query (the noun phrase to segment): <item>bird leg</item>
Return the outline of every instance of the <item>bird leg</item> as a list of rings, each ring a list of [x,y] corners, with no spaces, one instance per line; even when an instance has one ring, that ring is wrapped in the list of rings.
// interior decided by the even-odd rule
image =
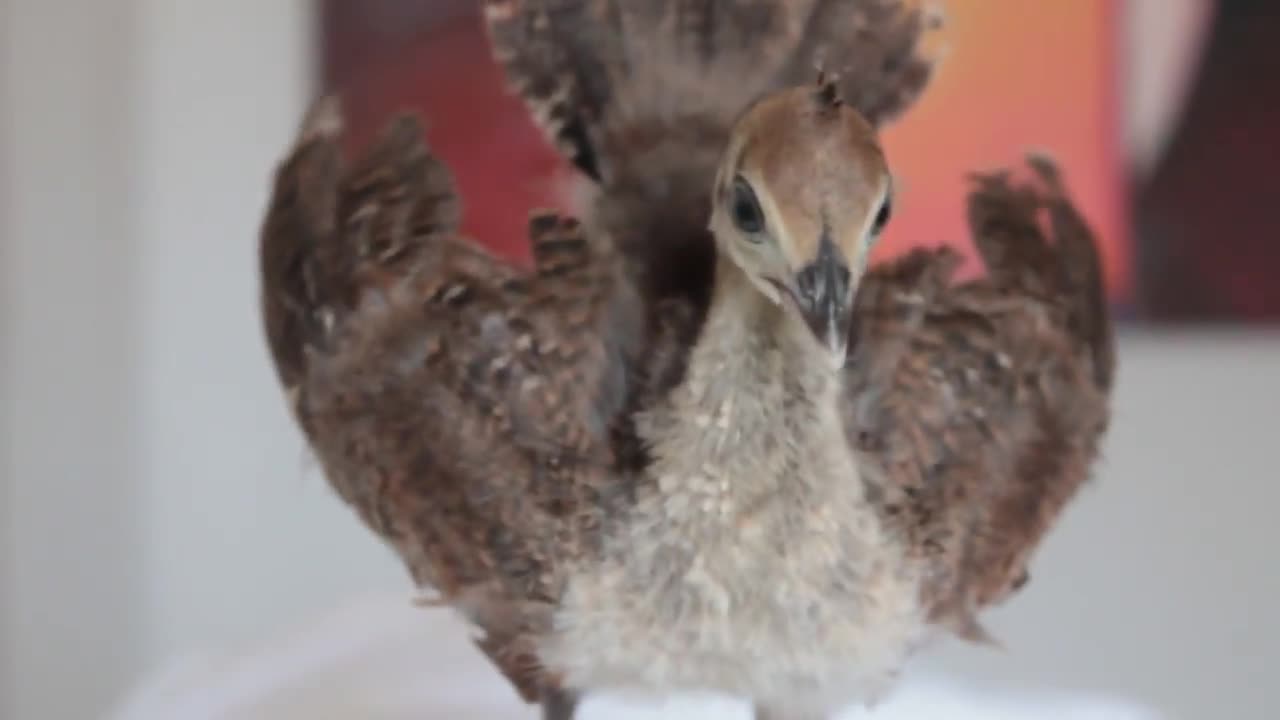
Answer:
[[[549,690],[545,693],[541,702],[542,714],[542,720],[573,720],[578,702],[578,697],[575,693],[561,689]]]

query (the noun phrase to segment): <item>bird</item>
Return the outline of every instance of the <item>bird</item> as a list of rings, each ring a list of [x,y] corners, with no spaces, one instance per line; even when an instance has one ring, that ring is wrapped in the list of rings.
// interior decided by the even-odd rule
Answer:
[[[878,131],[918,97],[932,72],[922,41],[937,24],[925,7],[900,0],[667,0],[645,4],[600,0],[487,0],[484,7],[495,55],[545,132],[588,181],[581,213],[533,209],[528,222],[529,267],[495,256],[460,231],[462,205],[448,169],[431,150],[417,116],[399,115],[353,162],[344,155],[342,100],[328,95],[314,104],[276,172],[259,238],[262,322],[275,370],[294,417],[332,488],[401,558],[426,605],[449,607],[474,628],[476,645],[525,701],[539,704],[544,720],[571,720],[586,694],[617,688],[660,696],[689,691],[720,692],[748,699],[758,720],[814,720],[885,697],[908,660],[942,634],[995,644],[978,615],[1026,586],[1033,552],[1092,473],[1106,432],[1116,361],[1098,244],[1052,159],[1032,154],[1022,168],[973,174],[966,219],[986,273],[960,280],[960,254],[945,246],[918,249],[873,265],[869,253],[892,217],[895,182]]]

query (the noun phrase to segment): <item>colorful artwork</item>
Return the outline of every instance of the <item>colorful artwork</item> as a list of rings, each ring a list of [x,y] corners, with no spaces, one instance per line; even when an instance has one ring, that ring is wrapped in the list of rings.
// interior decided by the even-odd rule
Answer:
[[[964,223],[964,202],[969,172],[1016,165],[1028,150],[1045,150],[1059,161],[1082,210],[1100,232],[1112,296],[1125,300],[1131,291],[1130,266],[1122,190],[1122,168],[1117,160],[1118,129],[1114,72],[1114,4],[1109,0],[1074,0],[1070,2],[1021,2],[1006,0],[948,0],[944,58],[932,83],[916,106],[884,133],[887,155],[904,188],[896,217],[881,246],[883,255],[900,252],[915,243],[934,244],[944,241],[962,247],[968,236]]]
[[[1276,211],[1280,188],[1275,176],[1280,165],[1280,85],[1270,73],[1280,65],[1280,6],[1272,0],[1225,0],[1209,3],[1204,26],[1205,37],[1172,122],[1168,138],[1150,170],[1135,186],[1133,211],[1138,262],[1136,276],[1139,316],[1154,322],[1280,322],[1280,284],[1274,279],[1280,268],[1280,215]]]
[[[901,184],[898,213],[878,251],[883,258],[921,244],[951,243],[967,251],[963,201],[969,172],[1014,165],[1026,151],[1043,150],[1060,160],[1079,204],[1101,235],[1110,294],[1126,316],[1150,320],[1280,320],[1280,284],[1267,282],[1266,269],[1280,269],[1280,221],[1271,218],[1261,200],[1279,143],[1266,142],[1276,126],[1276,83],[1261,83],[1239,68],[1280,65],[1279,46],[1265,39],[1280,28],[1280,8],[1261,0],[1186,0],[1180,6],[1204,11],[1171,13],[1165,0],[1081,0],[1031,3],[1014,0],[948,0],[944,60],[920,103],[883,133],[887,152]],[[520,102],[509,96],[492,60],[475,3],[454,0],[370,0],[360,3],[323,0],[323,84],[344,94],[352,124],[351,144],[362,145],[395,112],[411,108],[428,118],[430,141],[454,170],[467,205],[465,231],[500,252],[524,257],[523,220],[531,206],[563,207],[571,172],[541,139]],[[1195,38],[1200,27],[1207,40],[1172,46],[1170,38]],[[1150,101],[1151,88],[1183,88]],[[1141,84],[1127,83],[1141,65]]]

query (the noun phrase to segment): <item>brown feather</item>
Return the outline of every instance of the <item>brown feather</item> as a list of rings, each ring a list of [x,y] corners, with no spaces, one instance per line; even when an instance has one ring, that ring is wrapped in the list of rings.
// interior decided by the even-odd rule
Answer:
[[[703,89],[743,93],[733,113],[761,94],[807,82],[818,64],[840,75],[840,93],[876,126],[899,116],[914,102],[930,78],[934,62],[926,42],[941,25],[941,15],[935,7],[899,0],[655,0],[638,4],[621,0],[486,0],[485,9],[494,49],[511,82],[558,147],[585,172],[596,179],[608,178],[608,166],[627,151],[609,140],[626,108],[656,109],[663,106],[631,96],[650,91],[654,79],[668,90],[698,73],[734,78],[731,87],[710,83]],[[691,106],[683,102],[671,106],[685,112]]]
[[[860,291],[857,313],[860,335],[847,374],[847,429],[851,441],[880,478],[874,489],[885,512],[933,570],[925,594],[934,619],[969,639],[988,641],[973,615],[984,606],[1001,600],[1026,584],[1029,557],[1070,498],[1087,479],[1108,421],[1108,397],[1114,365],[1111,334],[1096,251],[1092,234],[1077,215],[1050,163],[1043,159],[1032,160],[1040,184],[1014,184],[1006,174],[979,176],[969,202],[973,237],[988,265],[988,277],[958,285],[948,279],[958,259],[950,250],[919,251],[869,272]],[[1037,217],[1046,207],[1059,217],[1046,225]]]
[[[531,700],[541,689],[531,642],[557,595],[562,566],[592,549],[614,461],[609,434],[629,394],[631,358],[644,338],[640,309],[614,264],[608,243],[592,241],[577,222],[551,213],[536,213],[529,223],[536,269],[531,273],[518,270],[456,235],[458,202],[443,168],[425,145],[416,119],[396,119],[380,142],[348,170],[342,171],[337,126],[318,134],[305,129],[293,154],[282,164],[262,237],[264,308],[268,337],[285,386],[296,389],[298,417],[336,490],[374,530],[402,553],[416,581],[468,613],[484,633],[479,644]]]

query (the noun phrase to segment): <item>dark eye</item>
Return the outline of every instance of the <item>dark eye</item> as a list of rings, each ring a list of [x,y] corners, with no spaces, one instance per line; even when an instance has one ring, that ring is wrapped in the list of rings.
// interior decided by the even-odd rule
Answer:
[[[871,232],[873,237],[879,236],[891,217],[892,211],[892,204],[890,198],[886,198],[880,207],[874,219]]]
[[[739,177],[735,179],[732,189],[731,212],[733,221],[738,230],[749,236],[760,233],[764,230],[764,221],[763,214],[756,197],[749,184],[743,178]]]

